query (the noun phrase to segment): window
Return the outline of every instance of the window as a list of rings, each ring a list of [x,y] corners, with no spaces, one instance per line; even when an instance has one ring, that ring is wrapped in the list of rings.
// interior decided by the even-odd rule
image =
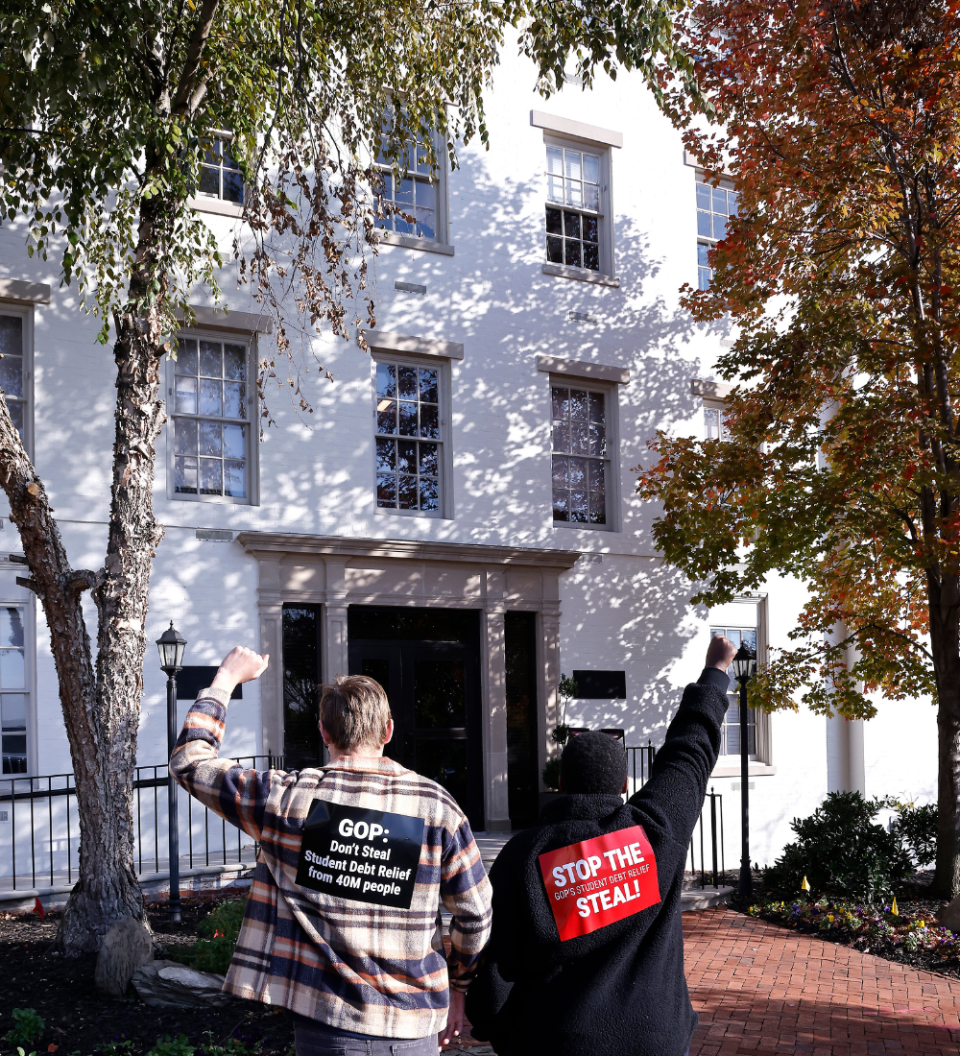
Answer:
[[[601,155],[581,149],[547,143],[546,152],[546,260],[551,263],[597,271],[601,269]]]
[[[552,387],[552,486],[554,522],[590,526],[607,525],[607,483],[609,466],[607,434],[607,396],[605,392],[554,383]]]
[[[729,216],[737,216],[738,204],[738,195],[730,181],[721,181],[720,186],[714,187],[704,181],[704,176],[698,172],[696,186],[698,249],[698,285],[700,290],[709,289],[714,275],[708,260],[708,253],[715,244],[726,237]]]
[[[729,701],[722,728],[721,755],[739,756],[741,751],[741,727],[739,717],[739,683],[731,676],[729,681],[728,694]],[[724,635],[738,648],[743,641],[757,653],[757,628],[727,628],[711,627],[711,636]],[[757,737],[757,712],[750,707],[748,714],[747,744],[749,753],[752,758],[758,758]]]
[[[28,436],[29,432],[28,385],[27,357],[32,318],[28,313],[4,308],[0,316],[0,387],[3,391],[11,417],[25,446],[29,450]]]
[[[243,203],[243,178],[237,163],[230,154],[230,147],[233,137],[228,133],[218,132],[213,134],[212,145],[206,151],[201,167],[199,194],[238,204]]]
[[[2,746],[2,774],[24,774],[28,772],[27,735],[27,696],[24,622],[25,612],[23,605],[0,605],[0,719]]]
[[[705,440],[729,440],[729,431],[726,418],[721,405],[704,404]]]
[[[253,426],[251,419],[255,397],[251,394],[248,345],[236,339],[224,340],[204,337],[184,336],[178,339],[178,354],[170,369],[173,376],[172,392],[174,396],[172,470],[172,498],[218,497],[231,502],[251,502],[254,482]]]
[[[380,177],[377,226],[395,234],[432,241],[440,241],[441,199],[440,175],[443,167],[434,168],[430,163],[427,142],[418,138],[408,143],[396,163],[399,172],[393,172],[393,164],[387,156],[382,141],[377,154],[376,162]],[[444,156],[437,141],[434,145],[434,155],[440,163]]]
[[[376,367],[375,438],[376,475],[376,504],[380,508],[440,515],[442,510],[442,469],[444,461],[441,408],[442,377],[440,366],[423,366],[405,363],[379,362]]]

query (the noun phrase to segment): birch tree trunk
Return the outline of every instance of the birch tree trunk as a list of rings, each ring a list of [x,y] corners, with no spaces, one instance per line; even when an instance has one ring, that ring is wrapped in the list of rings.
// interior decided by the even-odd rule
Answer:
[[[27,455],[0,393],[0,478],[22,541],[31,578],[19,581],[38,595],[48,624],[77,789],[81,839],[79,877],[65,909],[56,943],[68,956],[98,949],[103,936],[117,920],[130,916],[144,919],[144,905],[133,864],[132,790],[142,689],[142,676],[151,563],[164,532],[154,519],[152,500],[156,440],[166,415],[158,396],[163,345],[155,307],[115,317],[114,359],[117,365],[114,451],[108,543],[104,567],[98,571],[72,570],[45,489]],[[145,203],[139,220],[137,266],[130,287],[130,304],[157,303],[146,294],[157,289],[156,264],[158,235],[164,226],[156,205]],[[96,668],[81,606],[81,593],[90,588],[98,613]]]

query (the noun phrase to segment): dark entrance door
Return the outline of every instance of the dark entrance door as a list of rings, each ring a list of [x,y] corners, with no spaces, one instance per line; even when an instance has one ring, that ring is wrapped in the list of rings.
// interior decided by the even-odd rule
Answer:
[[[479,666],[479,612],[470,610],[402,609],[351,605],[348,618],[350,674],[366,674],[381,683],[387,691],[396,730],[385,754],[441,784],[452,794],[467,815],[473,828],[483,829],[483,766]]]

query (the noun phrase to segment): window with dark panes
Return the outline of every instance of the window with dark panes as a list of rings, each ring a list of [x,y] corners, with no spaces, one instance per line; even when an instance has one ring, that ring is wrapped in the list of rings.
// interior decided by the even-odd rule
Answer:
[[[23,315],[2,313],[0,318],[0,387],[3,391],[12,420],[20,435],[21,440],[25,440],[26,395],[25,366],[25,344],[27,320]]]
[[[375,440],[376,448],[376,499],[378,507],[438,514],[441,510],[441,482],[442,448],[440,394],[440,368],[380,362],[376,370]]]
[[[606,393],[579,387],[568,387],[554,383],[552,387],[552,468],[553,520],[557,522],[603,525],[607,523],[606,500],[608,457],[606,409]]]
[[[738,205],[738,195],[730,181],[721,181],[719,186],[715,187],[705,181],[703,174],[698,172],[696,186],[698,250],[698,287],[702,290],[709,289],[713,276],[708,257],[709,252],[716,243],[726,237],[729,218],[737,215]]]
[[[0,738],[2,750],[2,772],[7,775],[28,773],[27,732],[28,695],[27,690],[24,621],[25,614],[23,605],[0,605],[0,728]]]
[[[601,190],[601,157],[596,153],[555,145],[548,145],[546,163],[547,201],[546,210],[546,258],[547,262],[600,271]]]
[[[216,496],[249,502],[250,490],[251,399],[248,380],[248,346],[242,342],[181,336],[178,340],[178,353],[174,368],[174,496]]]
[[[232,156],[230,150],[233,137],[227,133],[214,133],[210,146],[204,153],[204,159],[201,166],[199,194],[238,204],[243,203],[243,179],[238,164]]]
[[[724,718],[721,734],[721,755],[739,756],[741,751],[742,729],[739,714],[739,684],[731,674],[729,679],[728,692],[728,706]],[[711,636],[725,635],[737,648],[744,643],[756,653],[757,647],[757,629],[753,628],[711,627]],[[748,720],[747,741],[748,753],[752,756],[757,756],[757,711],[748,707]]]

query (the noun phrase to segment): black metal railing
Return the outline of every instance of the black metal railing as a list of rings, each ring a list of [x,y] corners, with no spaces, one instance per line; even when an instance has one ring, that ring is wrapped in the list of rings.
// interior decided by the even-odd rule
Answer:
[[[648,739],[648,746],[626,747],[627,760],[628,796],[634,794],[649,778],[656,753],[656,749]]]
[[[73,774],[38,776],[5,776],[0,779],[0,891],[72,885],[79,872],[79,816],[76,785]],[[253,839],[194,801],[183,789],[178,789],[180,845],[188,850],[180,856],[181,869],[253,861],[256,852]],[[169,870],[167,801],[159,792],[167,786],[167,764],[135,767],[133,787],[134,859],[141,880]],[[236,761],[246,767],[267,769],[283,767],[283,757],[272,755],[239,757]]]
[[[705,803],[691,840],[690,851],[691,872],[697,873],[696,852],[699,844],[701,889],[706,887],[708,874],[712,879],[711,886],[715,888],[719,886],[719,880],[725,871],[722,795],[711,789],[706,798]],[[710,857],[710,867],[706,867],[708,853]]]

